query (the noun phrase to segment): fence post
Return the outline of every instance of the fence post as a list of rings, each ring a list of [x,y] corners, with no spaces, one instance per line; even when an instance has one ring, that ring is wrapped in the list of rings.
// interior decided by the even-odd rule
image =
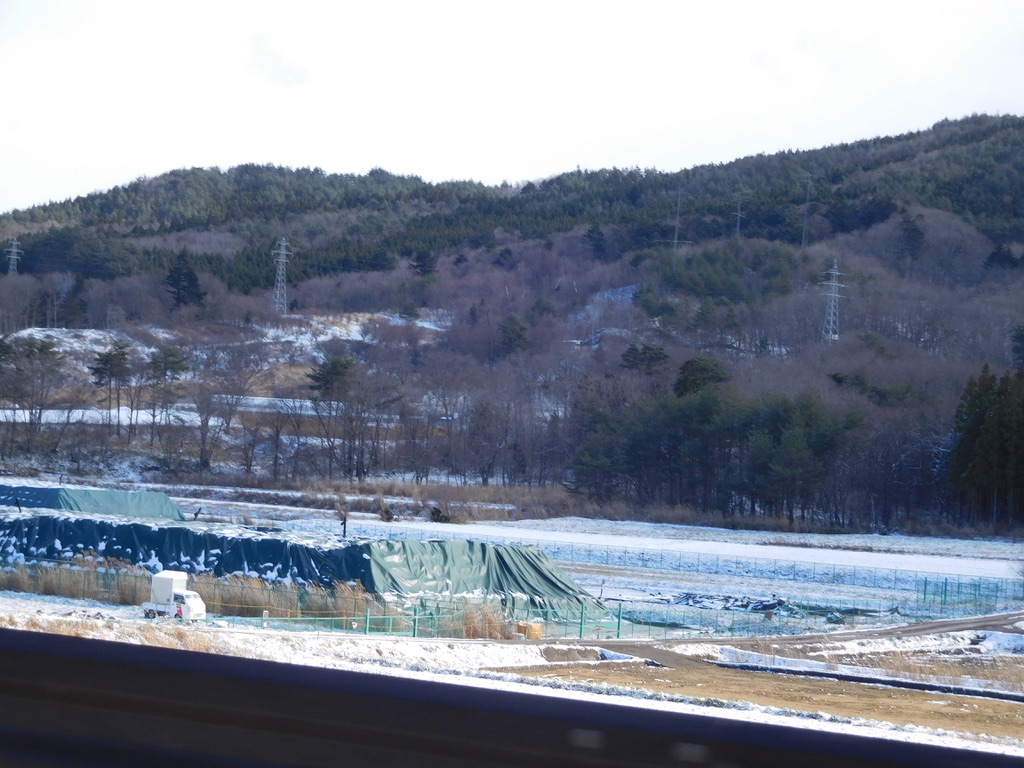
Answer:
[[[412,628],[412,635],[414,638],[418,637],[419,611],[418,606],[414,608]]]
[[[585,604],[581,604],[580,617],[580,622],[579,637],[581,640],[584,636],[585,620],[585,615],[586,609]]]
[[[616,635],[617,639],[621,639],[622,618],[623,604],[620,600],[617,615],[617,622]]]
[[[364,630],[364,634],[368,635],[370,632],[370,616],[371,614],[369,605],[366,610],[365,617]]]

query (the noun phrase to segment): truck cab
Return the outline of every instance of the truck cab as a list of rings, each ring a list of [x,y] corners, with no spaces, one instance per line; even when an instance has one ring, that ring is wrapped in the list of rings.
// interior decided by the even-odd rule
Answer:
[[[175,608],[175,617],[188,621],[194,621],[201,620],[206,618],[206,605],[197,592],[185,591],[173,593],[173,601]]]

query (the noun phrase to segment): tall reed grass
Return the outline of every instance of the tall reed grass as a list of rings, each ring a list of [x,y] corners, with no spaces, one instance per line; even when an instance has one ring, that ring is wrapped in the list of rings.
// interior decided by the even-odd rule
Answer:
[[[242,616],[262,616],[265,610],[272,617],[335,617],[364,616],[367,612],[380,613],[386,612],[359,583],[336,583],[330,588],[318,585],[302,585],[292,582],[268,582],[260,578],[235,576],[220,578],[208,573],[192,575],[190,587],[200,593],[211,614]],[[84,599],[122,605],[140,605],[150,598],[151,575],[146,569],[123,562],[82,555],[65,564],[32,565],[20,564],[0,569],[0,590]]]
[[[293,582],[270,582],[254,577],[233,576],[219,578],[207,573],[190,576],[190,587],[201,594],[210,615],[280,619],[330,619],[332,625],[373,633],[406,634],[415,630],[421,634],[480,639],[512,639],[515,635],[514,627],[499,606],[453,602],[435,614],[422,614],[422,621],[407,613],[402,605],[379,600],[367,592],[359,582],[335,582],[330,588],[314,584],[301,585]],[[20,564],[0,569],[0,590],[87,599],[119,605],[140,605],[149,599],[151,575],[146,569],[123,562],[83,555],[65,564],[37,565]]]

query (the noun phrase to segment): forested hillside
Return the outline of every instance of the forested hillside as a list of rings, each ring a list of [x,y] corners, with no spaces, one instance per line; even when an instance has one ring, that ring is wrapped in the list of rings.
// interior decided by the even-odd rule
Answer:
[[[17,273],[0,276],[0,398],[34,417],[2,426],[1,457],[87,456],[86,445],[147,454],[164,470],[236,470],[296,483],[395,472],[426,480],[564,487],[579,497],[662,518],[695,513],[744,524],[876,529],[942,525],[1007,530],[1024,523],[1024,454],[1019,452],[1024,324],[1019,298],[1024,237],[1024,118],[975,116],[916,133],[670,172],[647,169],[579,170],[519,185],[433,184],[376,170],[362,177],[264,166],[181,170],[77,199],[0,215],[0,233]],[[146,439],[119,424],[71,426],[75,404],[112,405],[123,397],[155,417]],[[65,352],[25,328],[102,328],[118,340],[74,367]],[[350,322],[359,315],[360,334],[327,342],[311,357],[282,352],[283,335]],[[271,310],[275,252],[287,240],[287,313]],[[824,332],[826,271],[839,270],[837,339]],[[259,394],[290,403],[291,413],[239,413],[240,398]],[[169,414],[184,401],[201,417],[199,426],[175,424]],[[57,430],[41,414],[55,408],[69,415]]]

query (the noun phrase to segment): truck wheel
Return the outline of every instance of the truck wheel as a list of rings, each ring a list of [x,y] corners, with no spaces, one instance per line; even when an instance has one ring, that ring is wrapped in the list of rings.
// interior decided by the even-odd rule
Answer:
[[[155,617],[156,613],[152,610],[146,610],[144,613],[145,618],[150,619],[156,618]]]

